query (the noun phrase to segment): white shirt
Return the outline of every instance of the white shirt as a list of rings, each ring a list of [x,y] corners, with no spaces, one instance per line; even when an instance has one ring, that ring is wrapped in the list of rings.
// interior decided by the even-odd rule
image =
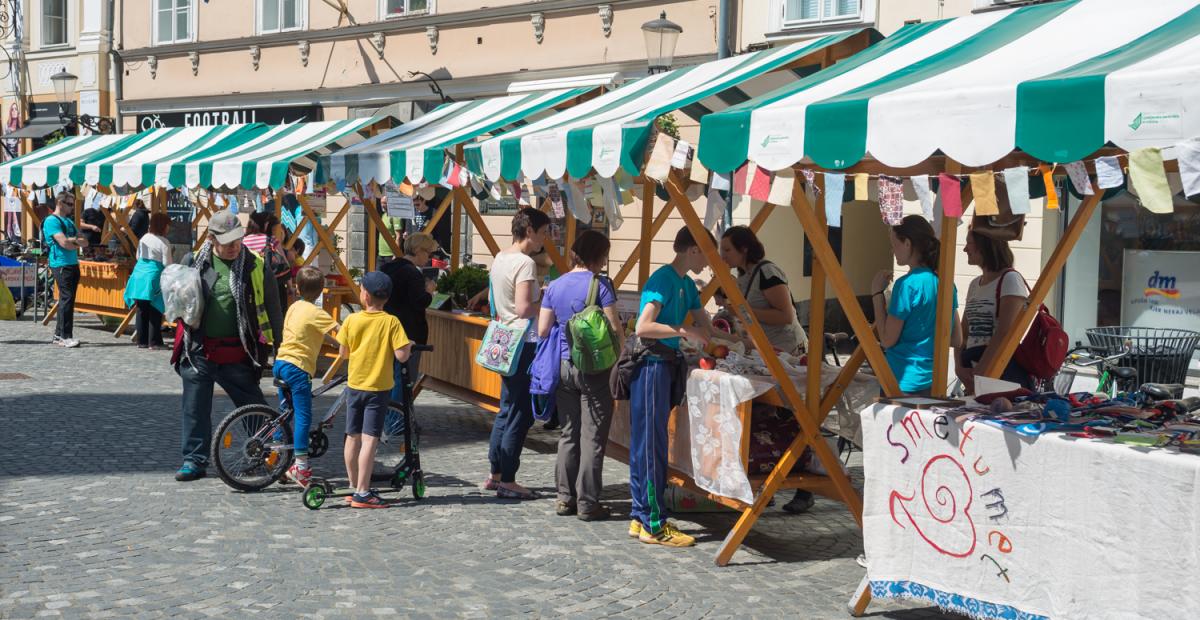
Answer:
[[[164,237],[151,233],[147,233],[140,239],[136,256],[137,260],[148,259],[159,262],[165,266],[173,263],[170,244]]]
[[[521,252],[511,252],[505,251],[496,255],[492,265],[490,275],[491,293],[493,300],[492,312],[502,324],[515,327],[526,327],[531,321],[518,317],[516,311],[515,292],[517,284],[523,282],[531,282],[534,290],[534,301],[538,300],[541,293],[536,281],[536,264],[532,258]],[[537,342],[537,335],[535,329],[528,329],[526,342]]]
[[[983,284],[981,275],[970,282],[964,312],[966,348],[970,348],[987,345],[994,334],[998,309],[996,304],[997,298],[997,281],[993,280]],[[1023,299],[1028,297],[1028,290],[1020,274],[1014,271],[1004,272],[1001,278],[1003,282],[1000,286],[1000,297],[1015,296]]]

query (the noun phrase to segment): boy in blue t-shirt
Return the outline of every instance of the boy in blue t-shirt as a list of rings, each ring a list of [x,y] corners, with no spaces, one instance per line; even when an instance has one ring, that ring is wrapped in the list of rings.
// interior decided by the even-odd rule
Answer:
[[[630,485],[632,500],[630,534],[645,543],[684,548],[694,544],[694,538],[683,533],[667,521],[663,497],[666,481],[668,440],[667,429],[670,412],[677,403],[671,402],[672,384],[672,364],[684,362],[647,354],[635,367],[630,385]],[[683,227],[676,236],[673,246],[675,257],[672,262],[659,268],[647,281],[642,291],[636,333],[639,338],[656,340],[667,347],[678,350],[681,336],[704,344],[711,335],[711,319],[702,308],[696,283],[686,274],[700,271],[709,264],[689,230]],[[689,313],[694,325],[683,325]]]
[[[80,235],[74,223],[75,198],[71,192],[63,191],[56,196],[55,211],[44,219],[42,229],[44,246],[48,251],[48,262],[58,288],[58,302],[57,319],[53,343],[68,348],[79,347],[79,341],[73,338],[73,326],[75,295],[80,277],[80,270],[78,264],[78,251],[89,246],[86,238]]]

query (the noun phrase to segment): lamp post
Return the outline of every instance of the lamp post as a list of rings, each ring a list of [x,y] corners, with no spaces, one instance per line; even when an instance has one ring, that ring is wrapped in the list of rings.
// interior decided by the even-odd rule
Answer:
[[[93,134],[109,134],[114,133],[114,124],[112,119],[107,117],[94,117],[87,114],[81,115],[70,114],[66,112],[67,106],[74,94],[77,81],[77,77],[63,69],[50,77],[54,85],[59,109],[59,118],[70,126],[74,126],[78,129],[86,129]]]
[[[662,11],[659,18],[645,23],[641,26],[645,38],[650,74],[668,71],[671,67],[678,38],[683,31],[682,27],[666,18],[666,12]]]

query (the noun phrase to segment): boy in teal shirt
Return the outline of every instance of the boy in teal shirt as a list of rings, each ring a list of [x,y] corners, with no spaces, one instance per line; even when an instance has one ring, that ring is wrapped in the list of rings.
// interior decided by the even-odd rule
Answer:
[[[638,338],[657,341],[659,351],[643,357],[634,370],[630,386],[630,485],[632,500],[630,534],[645,543],[684,548],[694,544],[694,538],[683,533],[667,521],[663,497],[666,481],[668,440],[667,427],[671,410],[677,403],[671,401],[673,365],[684,363],[678,352],[681,337],[705,344],[711,333],[711,320],[701,305],[696,284],[687,274],[700,271],[709,264],[689,230],[683,227],[676,236],[673,246],[675,257],[672,262],[659,268],[647,281],[643,288],[636,330]],[[693,325],[683,325],[690,314]]]

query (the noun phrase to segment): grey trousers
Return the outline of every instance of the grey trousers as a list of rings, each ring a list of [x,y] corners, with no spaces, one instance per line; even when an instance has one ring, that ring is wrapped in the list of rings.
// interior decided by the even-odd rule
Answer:
[[[588,375],[580,373],[568,360],[561,362],[560,381],[556,394],[556,402],[561,431],[557,454],[556,471],[557,501],[575,504],[580,515],[598,510],[602,483],[603,462],[613,413],[613,399],[608,383],[609,373],[605,372]]]

